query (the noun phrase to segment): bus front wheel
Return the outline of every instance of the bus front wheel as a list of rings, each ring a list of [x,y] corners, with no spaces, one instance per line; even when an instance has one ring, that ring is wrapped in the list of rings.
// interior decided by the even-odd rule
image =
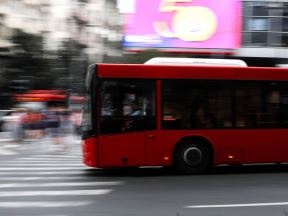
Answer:
[[[176,169],[182,173],[187,174],[201,174],[209,171],[212,166],[212,153],[211,148],[207,145],[203,143],[195,141],[191,141],[187,142],[188,141],[185,142],[180,144],[177,148],[175,154],[175,163]]]

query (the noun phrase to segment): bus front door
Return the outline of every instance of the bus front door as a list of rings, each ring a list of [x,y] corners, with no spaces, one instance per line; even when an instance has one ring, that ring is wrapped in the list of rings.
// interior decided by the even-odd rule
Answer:
[[[106,135],[100,136],[99,143],[99,163],[100,167],[115,167],[136,166],[143,165],[145,162],[146,153],[145,134],[144,132],[136,132],[134,133],[120,134],[110,135]]]

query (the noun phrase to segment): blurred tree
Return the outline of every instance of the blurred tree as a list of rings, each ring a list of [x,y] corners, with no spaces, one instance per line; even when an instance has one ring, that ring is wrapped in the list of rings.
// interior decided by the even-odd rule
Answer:
[[[125,53],[122,57],[117,59],[120,63],[135,64],[142,64],[149,60],[150,59],[156,57],[176,57],[181,58],[179,57],[187,58],[196,57],[196,56],[192,54],[188,54],[184,53],[183,54],[170,52],[165,52],[155,49],[149,49],[139,52],[135,52]],[[105,61],[108,62],[112,63],[111,60],[111,59]]]
[[[153,49],[147,49],[142,52],[136,53],[128,53],[124,55],[125,57],[125,63],[138,64],[142,64],[146,62],[148,60],[154,57],[164,57],[165,54],[160,52],[160,51]]]
[[[53,79],[53,75],[50,72],[51,65],[50,58],[48,58],[44,51],[43,44],[43,39],[41,35],[30,34],[16,28],[10,42],[17,44],[13,50],[14,57],[11,60],[3,74],[6,79],[10,81],[10,89],[17,92],[30,89],[47,89],[51,88],[51,84]]]
[[[65,84],[65,89],[71,89],[72,93],[78,93],[82,94],[83,93],[85,73],[86,73],[87,62],[87,58],[85,55],[84,50],[86,47],[85,45],[81,44],[74,40],[68,40],[63,42],[61,47],[58,52],[58,61],[60,70],[58,72],[60,79],[54,81],[54,86],[60,88]]]

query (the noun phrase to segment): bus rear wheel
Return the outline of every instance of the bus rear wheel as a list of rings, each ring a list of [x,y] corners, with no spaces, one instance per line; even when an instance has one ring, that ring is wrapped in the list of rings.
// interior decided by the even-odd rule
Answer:
[[[212,167],[212,153],[211,148],[204,143],[195,141],[191,141],[187,142],[188,141],[185,142],[180,144],[177,148],[175,154],[175,159],[174,157],[175,162],[174,164],[177,170],[182,173],[187,174],[202,174],[208,172]]]

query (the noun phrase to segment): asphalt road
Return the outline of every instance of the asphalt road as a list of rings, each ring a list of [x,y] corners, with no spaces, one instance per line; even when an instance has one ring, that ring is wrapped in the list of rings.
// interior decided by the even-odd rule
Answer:
[[[107,171],[90,169],[82,165],[80,155],[55,152],[29,153],[24,154],[0,156],[0,215],[19,216],[148,216],[235,216],[243,216],[252,215],[267,216],[288,215],[288,165],[275,166],[273,165],[257,166],[227,167],[217,167],[214,174],[191,176],[179,175],[170,170],[158,168],[151,168],[112,170]]]

